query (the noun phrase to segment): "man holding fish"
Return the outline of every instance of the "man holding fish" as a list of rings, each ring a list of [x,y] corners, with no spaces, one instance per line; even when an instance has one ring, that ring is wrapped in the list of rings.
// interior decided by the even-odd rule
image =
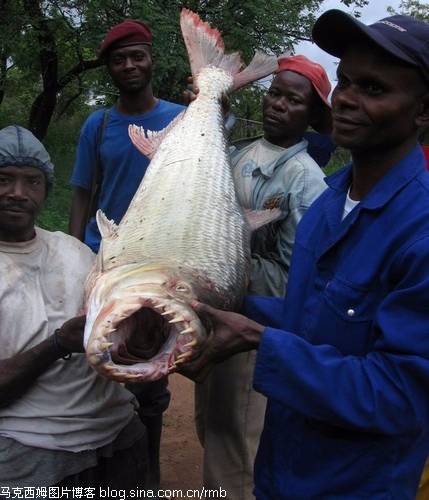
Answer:
[[[338,68],[338,82],[332,97],[334,142],[351,151],[352,163],[327,179],[328,188],[309,209],[298,226],[289,275],[286,298],[247,297],[244,310],[248,317],[194,302],[194,310],[214,323],[214,329],[200,357],[182,368],[196,374],[214,360],[218,362],[238,352],[258,349],[253,383],[256,390],[268,397],[266,417],[255,466],[255,494],[258,500],[328,498],[413,499],[429,447],[429,176],[418,140],[419,130],[429,124],[429,25],[406,16],[396,15],[367,26],[342,11],[332,10],[324,13],[314,25],[313,38],[320,47],[341,59]]]

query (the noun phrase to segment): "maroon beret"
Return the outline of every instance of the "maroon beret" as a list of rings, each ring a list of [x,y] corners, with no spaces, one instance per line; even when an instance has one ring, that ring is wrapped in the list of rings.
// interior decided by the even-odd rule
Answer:
[[[106,55],[109,50],[113,48],[121,47],[130,45],[143,44],[152,45],[152,34],[148,26],[143,22],[136,20],[129,19],[112,27],[108,32],[100,45],[98,53],[98,57],[101,58]]]

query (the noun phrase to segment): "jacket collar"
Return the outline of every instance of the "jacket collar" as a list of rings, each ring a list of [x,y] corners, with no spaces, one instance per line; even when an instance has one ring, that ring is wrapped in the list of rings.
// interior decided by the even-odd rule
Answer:
[[[398,192],[407,184],[425,169],[425,159],[420,146],[416,145],[410,152],[384,175],[371,190],[360,203],[360,208],[375,209],[382,207]],[[347,192],[351,183],[352,177],[352,164],[350,163],[343,169],[326,178],[325,180],[329,187],[339,192]]]
[[[328,199],[324,209],[325,215],[329,230],[329,235],[321,245],[318,254],[318,259],[323,255],[347,234],[358,218],[360,213],[363,209],[374,210],[383,206],[392,198],[407,184],[426,168],[426,163],[420,146],[416,145],[409,153],[380,179],[370,192],[352,211],[346,218],[342,219],[346,193],[350,186],[352,174],[352,164],[348,165],[339,171],[325,179],[326,183],[334,191]]]

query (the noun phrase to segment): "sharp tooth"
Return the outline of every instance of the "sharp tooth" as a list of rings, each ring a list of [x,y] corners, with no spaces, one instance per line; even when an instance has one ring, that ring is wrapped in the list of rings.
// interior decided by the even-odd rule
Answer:
[[[184,347],[192,347],[196,345],[197,344],[197,340],[195,339],[193,339],[193,340],[184,345]]]
[[[180,334],[181,335],[194,332],[194,329],[191,327],[190,327],[186,328],[187,329],[181,331]]]
[[[183,322],[185,319],[183,317],[179,316],[180,317],[177,317],[169,321],[170,324],[181,322]]]
[[[111,372],[116,372],[117,370],[115,366],[106,364],[103,367],[103,369],[108,371]]]
[[[158,304],[153,307],[156,309],[163,309],[164,307],[164,305],[160,304]]]
[[[169,315],[174,313],[174,310],[168,310],[161,314],[163,316]]]
[[[182,362],[188,358],[193,354],[189,352],[187,352],[179,355],[176,359],[175,363],[180,362]]]
[[[104,342],[100,344],[101,349],[107,350],[108,349],[115,344],[112,342]]]
[[[129,374],[125,376],[128,377],[126,378],[133,380],[133,379],[137,379],[141,378],[141,375],[139,374]]]

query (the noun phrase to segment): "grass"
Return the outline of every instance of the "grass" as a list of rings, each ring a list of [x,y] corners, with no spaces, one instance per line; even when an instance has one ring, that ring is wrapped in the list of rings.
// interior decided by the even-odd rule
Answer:
[[[50,131],[44,143],[51,156],[51,159],[55,167],[54,176],[54,185],[52,190],[49,194],[43,210],[38,218],[37,224],[43,228],[52,231],[59,231],[68,232],[68,223],[72,193],[72,188],[69,183],[73,167],[80,128],[85,118],[81,116],[75,116],[67,120],[51,124]]]
[[[323,170],[326,175],[330,175],[340,168],[347,164],[350,160],[350,154],[346,151],[340,148],[337,148],[330,160],[328,164]]]
[[[53,188],[48,197],[43,210],[38,218],[37,224],[41,227],[48,230],[53,231],[59,230],[64,232],[68,232],[68,219],[70,208],[72,189],[68,182],[70,177],[73,163],[73,155],[69,155],[65,158],[63,154],[60,160],[56,160],[56,153],[52,155],[55,167],[55,183]]]

